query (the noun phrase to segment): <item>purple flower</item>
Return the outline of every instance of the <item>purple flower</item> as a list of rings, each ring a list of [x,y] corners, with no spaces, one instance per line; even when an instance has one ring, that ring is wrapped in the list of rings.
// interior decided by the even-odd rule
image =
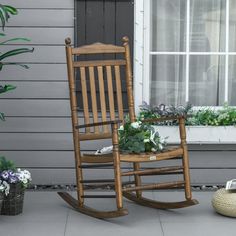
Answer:
[[[1,177],[5,180],[7,180],[9,177],[9,172],[8,171],[4,171],[1,173]]]
[[[18,180],[17,176],[13,175],[12,174],[9,178],[9,183],[17,183],[18,181]]]

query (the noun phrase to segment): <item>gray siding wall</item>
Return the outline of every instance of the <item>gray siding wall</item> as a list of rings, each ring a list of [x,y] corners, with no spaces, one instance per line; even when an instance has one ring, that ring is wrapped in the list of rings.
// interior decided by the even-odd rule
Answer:
[[[25,36],[31,38],[31,42],[26,46],[33,46],[35,50],[34,54],[20,55],[13,60],[23,62],[31,65],[29,70],[13,67],[4,68],[0,75],[2,83],[10,83],[16,85],[17,89],[0,97],[0,107],[7,117],[6,122],[0,122],[0,153],[15,161],[18,166],[27,168],[32,172],[34,184],[68,184],[75,183],[73,148],[71,129],[70,112],[64,46],[64,38],[69,36],[73,39],[74,29],[74,0],[42,0],[38,1],[32,0],[17,1],[13,0],[5,0],[4,3],[18,7],[20,11],[18,16],[12,18],[6,30],[8,37]],[[235,145],[196,145],[190,147],[190,160],[192,184],[223,184],[228,179],[235,178],[236,168],[236,149]],[[88,170],[85,174],[89,177],[111,177],[113,174],[111,169],[104,170]],[[84,142],[81,147],[83,151],[96,149],[102,145],[109,145],[109,142],[102,141],[98,143],[94,142]],[[10,45],[5,47],[6,50],[21,45]],[[127,164],[123,168],[130,168]],[[149,182],[148,176],[145,181]],[[149,167],[153,165],[143,165]]]
[[[19,10],[19,14],[11,18],[5,32],[9,37],[27,37],[31,39],[31,43],[27,43],[27,47],[34,47],[35,50],[33,54],[20,55],[14,58],[14,61],[27,63],[30,67],[29,71],[18,67],[6,67],[1,73],[1,84],[10,83],[16,85],[17,89],[1,96],[0,101],[1,110],[6,114],[6,121],[0,123],[0,153],[15,161],[18,166],[27,168],[32,172],[33,178],[33,183],[42,184],[47,184],[63,182],[69,183],[72,182],[73,177],[67,170],[73,166],[72,140],[70,118],[69,98],[65,60],[64,39],[69,36],[73,39],[74,29],[74,0],[42,0],[38,1],[32,0],[17,1],[13,0],[0,1],[6,4],[16,6]],[[5,46],[4,50],[22,46],[23,45],[14,45]]]

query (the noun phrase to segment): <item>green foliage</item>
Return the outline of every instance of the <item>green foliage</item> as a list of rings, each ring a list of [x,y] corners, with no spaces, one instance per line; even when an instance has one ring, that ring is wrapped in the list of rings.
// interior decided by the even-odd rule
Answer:
[[[0,120],[5,121],[5,117],[4,113],[0,112]]]
[[[124,125],[119,128],[119,146],[122,151],[130,153],[131,153],[154,152],[162,150],[166,144],[166,143],[165,139],[161,138],[158,133],[150,124],[145,124],[140,121],[132,123],[127,121]]]
[[[204,108],[197,110],[195,110],[191,109],[191,105],[187,104],[187,106],[180,106],[175,108],[171,107],[171,109],[169,108],[164,108],[161,112],[154,108],[147,105],[146,104],[143,108],[143,104],[141,107],[140,112],[138,115],[138,119],[141,120],[151,118],[166,116],[184,115],[188,115],[188,118],[186,120],[186,125],[193,126],[223,126],[236,125],[236,108],[226,105],[222,108],[217,110],[210,108]],[[158,125],[177,125],[177,123],[175,122],[169,122],[171,121],[167,122],[155,123]]]
[[[192,111],[192,117],[187,120],[186,124],[189,125],[217,126],[223,126],[236,125],[236,108],[225,105],[222,109],[217,110],[213,110],[209,108],[203,109],[201,109],[197,111]]]
[[[176,107],[172,105],[171,106],[167,106],[163,104],[161,104],[158,106],[151,106],[146,103],[146,102],[142,102],[144,103],[140,106],[140,111],[137,117],[138,120],[143,120],[153,118],[159,118],[165,116],[165,117],[176,116],[185,116],[191,111],[192,105],[189,103],[188,103],[184,106],[180,106]],[[159,125],[177,125],[177,121],[166,121],[162,122],[155,122],[152,124]]]
[[[12,162],[14,161],[6,160],[7,159],[3,156],[1,156],[0,159],[0,172],[4,171],[5,170],[11,170],[15,171],[16,169],[15,164]]]
[[[4,5],[0,4],[0,20],[2,27],[2,29],[3,31],[6,24],[7,21],[8,23],[8,19],[9,19],[11,15],[17,15],[18,13],[17,9],[13,7],[8,5]]]
[[[9,65],[15,65],[20,66],[26,69],[30,68],[26,65],[21,63],[15,62],[5,62],[4,60],[10,57],[13,57],[21,54],[28,53],[32,53],[34,50],[34,48],[16,48],[18,49],[13,49],[6,52],[2,52],[2,50],[0,50],[0,71],[2,70],[4,66]],[[11,6],[5,5],[0,4],[0,24],[1,22],[2,31],[4,31],[6,24],[11,16],[12,15],[17,15],[18,13],[17,9]],[[29,39],[20,37],[16,37],[18,38],[4,39],[2,40],[4,41],[0,41],[0,46],[6,45],[10,43],[20,41],[18,42],[26,41],[26,42],[30,41]],[[4,86],[0,85],[0,94],[16,88],[15,86],[11,85],[6,85]],[[4,114],[0,112],[0,120],[5,120]],[[0,32],[0,38],[4,38],[7,36],[2,32]],[[2,46],[1,49],[3,48]]]

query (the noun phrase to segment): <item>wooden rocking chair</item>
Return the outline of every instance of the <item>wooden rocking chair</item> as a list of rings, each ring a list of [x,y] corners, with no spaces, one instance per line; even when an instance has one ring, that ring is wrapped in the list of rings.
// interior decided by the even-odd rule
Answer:
[[[122,196],[139,204],[150,207],[164,209],[169,209],[180,208],[198,204],[197,200],[192,199],[190,182],[188,152],[186,143],[185,122],[184,117],[169,117],[157,119],[155,121],[171,120],[179,120],[179,125],[181,144],[177,147],[169,148],[157,154],[144,153],[139,155],[137,154],[124,154],[119,151],[118,138],[118,132],[119,124],[123,122],[124,118],[121,83],[121,68],[125,68],[125,77],[128,100],[129,116],[131,122],[136,122],[134,107],[129,42],[128,37],[123,37],[123,46],[119,46],[97,43],[76,48],[72,48],[70,38],[65,39],[66,49],[71,108],[75,158],[77,189],[78,200],[74,198],[66,192],[57,193],[69,204],[79,212],[98,218],[109,218],[123,216],[128,214],[127,210],[123,208]],[[114,180],[112,180],[115,187],[115,195],[117,208],[113,211],[99,211],[85,205],[84,200],[87,197],[101,198],[111,197],[104,195],[85,195],[84,184],[93,183],[109,182],[111,180],[83,180],[83,168],[92,168],[108,166],[114,167]],[[142,197],[142,190],[165,189],[170,188],[185,188],[185,200],[178,202],[160,202]],[[112,138],[113,153],[109,155],[100,155],[99,157],[92,154],[82,154],[80,151],[80,142],[87,140],[107,139]],[[141,176],[154,175],[174,175],[183,174],[183,180],[151,184],[142,184]],[[76,83],[75,72],[78,71],[80,76],[80,86],[82,91],[84,122],[83,126],[78,124],[78,111],[76,93]],[[147,169],[141,169],[140,164],[144,162],[149,162],[166,160],[181,159],[182,161],[180,166],[169,166]],[[85,55],[89,56],[89,54],[102,55],[112,54],[122,56],[123,59],[84,61],[77,60],[81,55]],[[128,162],[133,164],[133,170],[122,172],[120,167],[122,162]],[[122,181],[122,176],[134,176],[134,185],[125,185]],[[107,98],[105,95],[105,85],[107,85],[108,93]],[[99,120],[98,111],[100,106],[101,120]],[[90,87],[90,98],[87,88]],[[99,93],[96,92],[96,87],[99,87]],[[82,128],[84,132],[78,132]],[[117,111],[114,109],[117,104]],[[94,123],[90,123],[92,118]],[[91,102],[91,109],[89,106]]]

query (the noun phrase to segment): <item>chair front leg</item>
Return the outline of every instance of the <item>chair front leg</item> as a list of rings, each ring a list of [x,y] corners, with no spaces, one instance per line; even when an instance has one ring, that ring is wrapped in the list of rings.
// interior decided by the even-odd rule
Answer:
[[[115,122],[115,124],[112,124],[112,139],[113,149],[114,167],[115,186],[116,196],[117,208],[119,209],[123,208],[122,191],[121,171],[120,162],[119,150],[118,133],[118,126]]]

